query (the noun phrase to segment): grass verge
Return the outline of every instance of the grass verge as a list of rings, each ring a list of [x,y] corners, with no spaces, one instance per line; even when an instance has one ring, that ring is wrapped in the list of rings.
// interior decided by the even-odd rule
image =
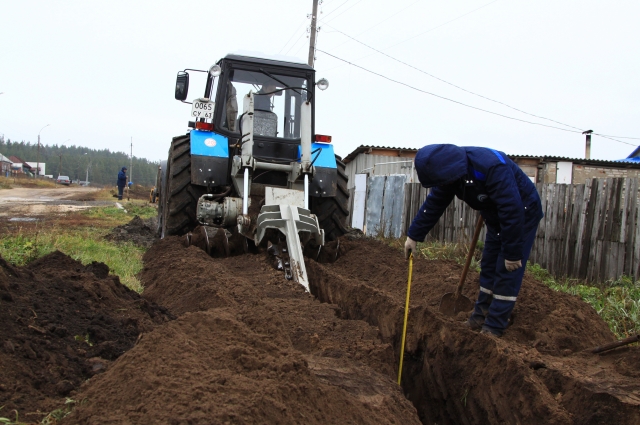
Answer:
[[[26,231],[21,229],[17,232],[0,238],[0,254],[5,260],[18,266],[23,266],[32,261],[56,250],[60,251],[84,264],[88,264],[94,261],[102,262],[108,265],[112,273],[118,275],[122,283],[140,293],[143,288],[136,276],[142,268],[142,259],[145,249],[131,243],[116,243],[103,239],[112,228],[130,221],[133,216],[138,215],[144,219],[157,215],[155,208],[131,203],[123,205],[127,212],[116,207],[93,208],[79,213],[89,219],[84,225],[67,227],[63,219],[45,228],[34,228]]]
[[[0,179],[0,189],[10,189],[14,187],[44,188],[56,188],[56,181],[48,178],[37,178],[20,177],[18,178],[1,176]]]

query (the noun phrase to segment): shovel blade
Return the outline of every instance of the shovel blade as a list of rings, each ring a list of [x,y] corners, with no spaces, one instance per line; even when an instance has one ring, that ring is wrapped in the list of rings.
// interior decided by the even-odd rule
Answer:
[[[439,310],[442,314],[449,316],[454,316],[461,312],[467,312],[472,310],[474,306],[474,302],[467,297],[460,294],[457,298],[455,293],[447,293],[442,297],[440,305]]]

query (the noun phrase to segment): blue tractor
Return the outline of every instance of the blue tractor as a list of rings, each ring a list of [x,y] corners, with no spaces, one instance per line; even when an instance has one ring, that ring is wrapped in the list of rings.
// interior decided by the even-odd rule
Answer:
[[[306,247],[320,250],[325,241],[335,240],[347,231],[348,197],[346,167],[334,153],[331,137],[315,134],[314,117],[316,87],[323,90],[329,86],[326,80],[315,81],[315,70],[307,64],[239,55],[227,55],[207,71],[187,69],[178,73],[174,98],[191,105],[190,131],[184,135],[173,138],[166,163],[161,163],[156,186],[160,199],[158,210],[158,229],[160,236],[187,235],[188,241],[196,241],[213,255],[222,253],[230,256],[239,244],[245,251],[255,246],[262,246],[282,256],[285,273],[309,289],[302,253]],[[189,72],[204,72],[208,77],[203,97],[188,102]]]

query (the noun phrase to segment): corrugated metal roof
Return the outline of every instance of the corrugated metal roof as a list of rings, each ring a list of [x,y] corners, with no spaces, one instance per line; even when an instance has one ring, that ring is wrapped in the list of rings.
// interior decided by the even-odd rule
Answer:
[[[632,168],[640,168],[640,164],[637,161],[625,159],[617,160],[601,160],[597,159],[575,158],[556,156],[524,155],[508,155],[511,160],[521,158],[538,159],[542,161],[563,161],[576,163],[582,165],[605,165],[623,168],[621,167]]]
[[[508,154],[508,157],[513,160],[518,158],[531,159],[537,159],[541,161],[564,161],[576,163],[580,165],[591,165],[610,166],[620,168],[640,168],[640,163],[637,161],[632,159],[610,160],[589,159],[581,158],[574,158],[558,156],[540,155],[524,155]],[[361,145],[344,158],[343,162],[348,163],[352,161],[358,155],[371,149],[390,150],[394,150],[408,152],[416,152],[419,150],[414,148],[378,146],[368,145]]]
[[[370,149],[391,150],[401,151],[408,152],[416,152],[419,150],[414,148],[398,147],[377,146],[371,145],[361,145],[352,152],[346,156],[343,160],[344,163],[347,163],[353,160],[357,155]]]
[[[1,154],[0,155],[0,162],[4,162],[13,163],[13,161],[12,161],[7,157]]]

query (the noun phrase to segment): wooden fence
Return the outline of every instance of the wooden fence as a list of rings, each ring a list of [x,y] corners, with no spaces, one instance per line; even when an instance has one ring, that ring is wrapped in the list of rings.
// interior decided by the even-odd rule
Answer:
[[[640,221],[638,203],[638,179],[618,179],[608,178],[592,180],[580,185],[561,185],[557,184],[539,185],[538,189],[541,196],[545,217],[541,222],[531,256],[531,260],[545,267],[555,276],[568,276],[595,282],[604,282],[625,275],[638,279],[640,270]]]
[[[595,282],[603,282],[616,279],[623,275],[629,276],[636,280],[640,277],[640,209],[638,205],[638,179],[594,179],[579,185],[537,184],[545,216],[540,224],[529,262],[538,263],[557,277],[565,276]],[[454,199],[426,240],[454,243],[467,243],[471,240],[478,213],[456,198]],[[396,196],[403,196],[402,234],[405,235],[413,219],[429,192],[418,183],[407,183]]]

